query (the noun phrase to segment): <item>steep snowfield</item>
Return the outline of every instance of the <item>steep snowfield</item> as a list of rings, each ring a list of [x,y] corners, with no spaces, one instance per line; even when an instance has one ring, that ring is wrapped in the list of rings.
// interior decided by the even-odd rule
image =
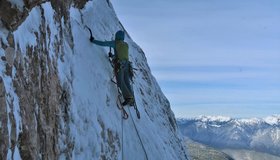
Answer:
[[[246,119],[236,119],[225,117],[220,117],[202,116],[197,118],[189,119],[179,119],[178,122],[179,127],[183,134],[184,135],[194,140],[213,147],[222,148],[250,149],[280,156],[280,116],[275,115],[262,119],[258,118]]]
[[[116,151],[109,152],[120,159],[122,155],[115,152],[121,150],[122,122],[121,114],[116,105],[117,89],[114,83],[110,82],[113,75],[112,69],[107,56],[108,48],[104,48],[91,44],[88,39],[89,32],[82,27],[82,21],[95,31],[92,32],[96,39],[107,40],[112,39],[112,34],[121,28],[113,11],[108,9],[108,5],[104,2],[94,3],[89,2],[85,9],[80,13],[75,9],[71,10],[72,31],[74,33],[74,53],[68,57],[73,62],[69,66],[62,64],[61,72],[65,72],[65,68],[71,69],[67,72],[73,73],[73,88],[72,93],[73,93],[71,113],[73,118],[71,129],[76,141],[74,152],[77,159],[87,159],[87,156],[98,158],[98,153],[103,152],[110,145],[114,145]],[[135,96],[141,115],[141,119],[137,120],[133,109],[130,109],[130,118],[123,123],[124,128],[123,133],[124,142],[123,146],[125,159],[145,159],[145,155],[138,138],[132,123],[132,118],[136,121],[136,125],[142,140],[149,159],[184,159],[183,151],[179,147],[180,142],[176,138],[175,130],[170,123],[175,123],[169,119],[172,114],[169,109],[169,104],[162,94],[155,80],[150,74],[149,67],[147,66],[145,56],[141,50],[131,39],[127,39],[130,47],[131,60],[137,69],[134,87]],[[111,144],[107,144],[111,132],[117,140]],[[104,132],[109,135],[100,136]],[[63,74],[61,79],[68,76]],[[105,145],[95,145],[100,143]],[[81,14],[83,15],[81,20]]]
[[[115,32],[123,28],[118,20],[110,2],[101,0],[88,1],[82,10],[70,6],[70,25],[61,19],[62,25],[58,25],[54,11],[49,1],[33,8],[24,22],[13,32],[15,44],[14,50],[19,56],[11,57],[12,61],[16,58],[23,62],[28,60],[27,52],[29,46],[38,46],[38,37],[43,41],[41,47],[47,48],[44,53],[49,57],[45,63],[52,64],[58,71],[58,80],[62,89],[62,96],[58,99],[65,99],[64,103],[56,108],[59,113],[55,113],[59,120],[58,139],[59,144],[55,151],[60,159],[110,159],[141,160],[148,159],[153,160],[164,159],[168,160],[187,159],[186,152],[178,132],[175,118],[168,101],[161,91],[147,64],[146,58],[143,52],[127,33],[126,40],[129,45],[130,59],[137,70],[136,72],[133,86],[138,107],[141,114],[141,119],[137,119],[133,108],[128,109],[129,120],[122,120],[121,113],[116,104],[117,98],[117,89],[115,84],[110,81],[113,76],[112,68],[107,57],[108,49],[89,43],[89,31],[83,26],[88,25],[92,30],[95,38],[101,40],[111,40]],[[6,62],[0,61],[1,76],[6,90],[7,117],[12,118],[8,114],[14,115],[16,130],[15,141],[19,140],[19,135],[22,131],[22,123],[23,114],[13,81],[17,72],[16,68],[12,67],[13,72],[11,76],[6,75]],[[41,114],[40,102],[30,108],[34,108],[35,113],[31,112],[29,116],[34,116],[34,128],[45,124],[39,124],[37,116]],[[20,159],[20,152],[17,144],[14,149],[8,149],[7,159]],[[1,27],[0,36],[3,44],[7,44],[8,31]],[[11,124],[8,120],[8,141],[11,147]],[[7,51],[1,44],[0,51],[0,56],[4,56]],[[40,160],[44,155],[40,149],[37,156]],[[52,68],[43,66],[46,72],[51,72]],[[42,29],[42,21],[46,27],[46,30]],[[9,103],[14,103],[11,111]],[[34,137],[32,141],[36,141],[40,138]],[[13,1],[20,6],[21,2]],[[4,125],[0,122],[0,129]]]

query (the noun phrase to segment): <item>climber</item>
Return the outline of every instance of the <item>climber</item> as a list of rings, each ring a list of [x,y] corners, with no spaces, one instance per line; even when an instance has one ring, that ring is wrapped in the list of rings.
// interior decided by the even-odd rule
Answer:
[[[115,36],[115,40],[109,41],[103,41],[95,40],[93,36],[90,37],[90,41],[95,44],[101,46],[106,46],[114,48],[114,54],[113,56],[111,52],[109,52],[109,57],[111,57],[117,62],[114,66],[119,68],[115,68],[116,72],[116,74],[117,84],[120,89],[125,100],[122,104],[123,106],[128,105],[133,106],[134,104],[134,97],[133,90],[130,83],[130,70],[131,65],[129,61],[128,49],[129,49],[128,45],[124,40],[125,36],[124,32],[120,30],[116,32]]]

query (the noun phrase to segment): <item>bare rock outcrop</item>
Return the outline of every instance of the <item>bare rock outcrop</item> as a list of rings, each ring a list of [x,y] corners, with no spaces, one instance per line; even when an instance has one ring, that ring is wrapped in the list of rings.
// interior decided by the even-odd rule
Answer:
[[[6,94],[5,88],[2,77],[0,77],[0,136],[0,157],[4,159],[6,159],[7,154],[6,154],[8,150],[8,131],[7,125],[8,121],[7,113],[6,100],[5,96]]]
[[[8,33],[6,39],[0,39],[1,44],[0,47],[5,51],[5,55],[1,57],[1,61],[6,64],[6,70],[5,74],[12,79],[12,84],[19,100],[21,122],[21,126],[16,126],[15,120],[13,99],[7,100],[6,97],[9,96],[6,92],[2,77],[0,77],[0,159],[6,159],[9,145],[13,153],[16,145],[19,149],[20,154],[22,159],[26,160],[49,159],[57,159],[61,151],[58,149],[58,138],[60,134],[69,134],[69,127],[67,130],[67,125],[60,127],[60,121],[65,121],[66,125],[69,121],[68,108],[70,97],[66,86],[62,87],[58,76],[57,59],[63,58],[63,51],[61,48],[64,38],[67,37],[68,44],[73,44],[71,36],[71,32],[69,18],[69,9],[73,2],[77,8],[82,8],[86,1],[84,0],[67,1],[61,0],[50,0],[51,5],[55,12],[54,18],[59,27],[59,34],[56,38],[55,45],[56,50],[55,57],[50,57],[48,45],[46,40],[50,37],[50,29],[46,22],[44,15],[44,10],[40,5],[48,1],[48,0],[22,0],[23,6],[21,7],[17,6],[8,0],[0,0],[0,15],[2,26]],[[26,51],[25,56],[18,50],[19,46],[15,42],[13,33],[25,20],[34,6],[41,8],[41,19],[39,32],[35,32],[36,38],[36,46],[26,46]],[[64,150],[65,154],[71,157],[70,153],[73,146],[71,139],[67,138],[68,150]],[[7,126],[9,119],[11,124],[10,134]],[[17,136],[16,129],[21,128]]]

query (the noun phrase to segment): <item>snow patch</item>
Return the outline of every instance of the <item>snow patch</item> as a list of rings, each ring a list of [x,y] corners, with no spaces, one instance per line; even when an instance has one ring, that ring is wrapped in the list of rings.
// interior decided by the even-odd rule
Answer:
[[[6,38],[7,38],[8,32],[5,28],[4,30],[4,26],[3,28],[2,23],[0,20],[0,38],[4,44],[7,44],[8,42]],[[0,45],[2,49],[2,44],[0,44]]]
[[[231,118],[230,117],[220,116],[198,116],[200,117],[196,118],[196,120],[200,120],[204,122],[211,121],[212,121],[227,122],[231,120]]]
[[[218,128],[222,126],[221,125],[211,124],[210,125],[210,126]]]
[[[50,36],[48,32],[46,32],[47,39],[46,37],[46,39],[49,50],[48,49],[51,60],[54,56],[55,58],[55,52],[54,48],[56,48],[53,46],[55,41],[55,36],[59,36],[58,26],[57,25],[54,20],[54,11],[50,3],[51,2],[47,2],[41,5],[44,10],[44,14],[46,21],[46,25],[48,25],[47,28],[48,26],[51,32],[50,31]]]
[[[13,157],[14,160],[21,160],[21,158],[19,150],[17,145],[16,144],[14,152]]]
[[[39,28],[41,20],[41,12],[39,7],[34,7],[29,14],[29,15],[26,19],[18,28],[14,33],[15,44],[19,44],[19,48],[16,49],[19,50],[24,54],[26,53],[26,47],[28,46],[32,46],[36,45],[36,38],[35,34],[36,32],[39,33]]]
[[[271,116],[264,118],[264,121],[269,124],[272,125],[279,125],[280,123],[280,115],[274,115],[272,116]]]
[[[250,125],[261,123],[262,121],[262,119],[258,118],[251,118],[249,119],[237,119],[237,121],[242,123],[245,124],[252,124]]]
[[[11,105],[13,108],[13,114],[15,119],[16,131],[16,139],[18,139],[18,136],[21,131],[22,126],[21,128],[22,123],[20,113],[19,101],[18,97],[15,92],[15,90],[13,86],[12,79],[9,77],[2,74],[3,81],[5,86],[7,96],[5,97],[7,98],[6,102],[8,117],[8,130],[9,138],[11,137],[11,122],[9,114],[11,112],[10,105],[8,104],[13,104]],[[12,152],[9,148],[8,154],[8,158],[12,159]],[[11,140],[9,139],[9,143],[11,143]],[[8,145],[11,146],[11,144]]]

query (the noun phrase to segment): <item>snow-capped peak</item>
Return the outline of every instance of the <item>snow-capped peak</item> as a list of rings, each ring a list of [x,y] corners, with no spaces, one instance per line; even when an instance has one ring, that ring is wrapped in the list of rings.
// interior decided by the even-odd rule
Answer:
[[[200,120],[204,122],[212,121],[227,122],[231,120],[232,118],[224,116],[198,116],[200,117],[196,118],[196,120]]]
[[[263,120],[259,118],[254,118],[256,117],[252,118],[247,118],[241,119],[237,119],[235,120],[243,124],[256,124],[262,122]]]
[[[264,121],[269,124],[272,125],[276,125],[280,124],[280,115],[274,115],[264,118]]]

